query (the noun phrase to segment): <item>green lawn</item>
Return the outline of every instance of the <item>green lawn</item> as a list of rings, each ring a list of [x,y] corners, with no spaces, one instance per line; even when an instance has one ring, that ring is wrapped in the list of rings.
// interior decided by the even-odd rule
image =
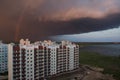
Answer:
[[[80,64],[85,64],[98,67],[104,68],[104,72],[102,73],[109,74],[113,74],[113,76],[114,76],[116,80],[120,80],[120,58],[118,57],[114,57],[102,55],[98,53],[92,52],[82,51],[84,52],[80,52]]]

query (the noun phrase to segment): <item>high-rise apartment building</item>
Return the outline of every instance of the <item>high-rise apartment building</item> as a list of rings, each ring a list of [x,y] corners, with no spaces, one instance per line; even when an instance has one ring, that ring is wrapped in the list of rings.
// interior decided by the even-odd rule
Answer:
[[[56,42],[46,41],[42,41],[44,42],[39,41],[31,44],[29,40],[27,39],[24,41],[22,38],[19,45],[11,44],[9,44],[9,49],[8,47],[9,55],[8,57],[9,61],[9,80],[42,80],[48,77],[58,74],[73,70],[78,68],[79,66],[79,46],[68,41],[63,41],[59,44],[55,43]]]
[[[8,70],[8,65],[7,67],[8,62],[7,64],[8,58],[8,45],[3,43],[0,41],[0,73],[3,73],[8,71],[7,68]]]

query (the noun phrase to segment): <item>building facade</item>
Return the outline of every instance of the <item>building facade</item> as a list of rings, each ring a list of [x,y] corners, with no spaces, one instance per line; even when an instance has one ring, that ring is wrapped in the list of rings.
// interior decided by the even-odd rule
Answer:
[[[30,41],[27,39],[24,41],[22,38],[19,45],[11,44],[10,43],[8,49],[9,53],[8,57],[9,61],[8,63],[9,67],[9,80],[43,80],[51,76],[55,75],[69,71],[79,68],[79,46],[68,41],[63,41],[59,44],[58,44],[54,42],[48,41],[44,41],[42,42],[40,41],[30,44]]]
[[[7,64],[8,60],[8,45],[3,43],[0,41],[0,73],[4,73],[8,71],[8,62]]]

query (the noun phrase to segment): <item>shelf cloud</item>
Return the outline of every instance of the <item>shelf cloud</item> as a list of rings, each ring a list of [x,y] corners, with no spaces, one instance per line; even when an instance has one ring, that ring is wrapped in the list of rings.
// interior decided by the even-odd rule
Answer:
[[[89,32],[96,31],[104,30],[118,27],[120,24],[120,1],[118,0],[1,0],[0,3],[0,39],[2,39],[6,41],[9,40],[16,41],[20,39],[21,38],[29,38],[33,40],[46,39],[50,38],[50,36],[60,35],[71,34],[76,34]]]

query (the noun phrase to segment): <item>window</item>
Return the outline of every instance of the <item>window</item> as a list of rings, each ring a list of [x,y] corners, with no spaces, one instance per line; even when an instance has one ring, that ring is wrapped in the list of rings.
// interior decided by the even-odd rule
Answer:
[[[26,51],[29,52],[29,50]]]

